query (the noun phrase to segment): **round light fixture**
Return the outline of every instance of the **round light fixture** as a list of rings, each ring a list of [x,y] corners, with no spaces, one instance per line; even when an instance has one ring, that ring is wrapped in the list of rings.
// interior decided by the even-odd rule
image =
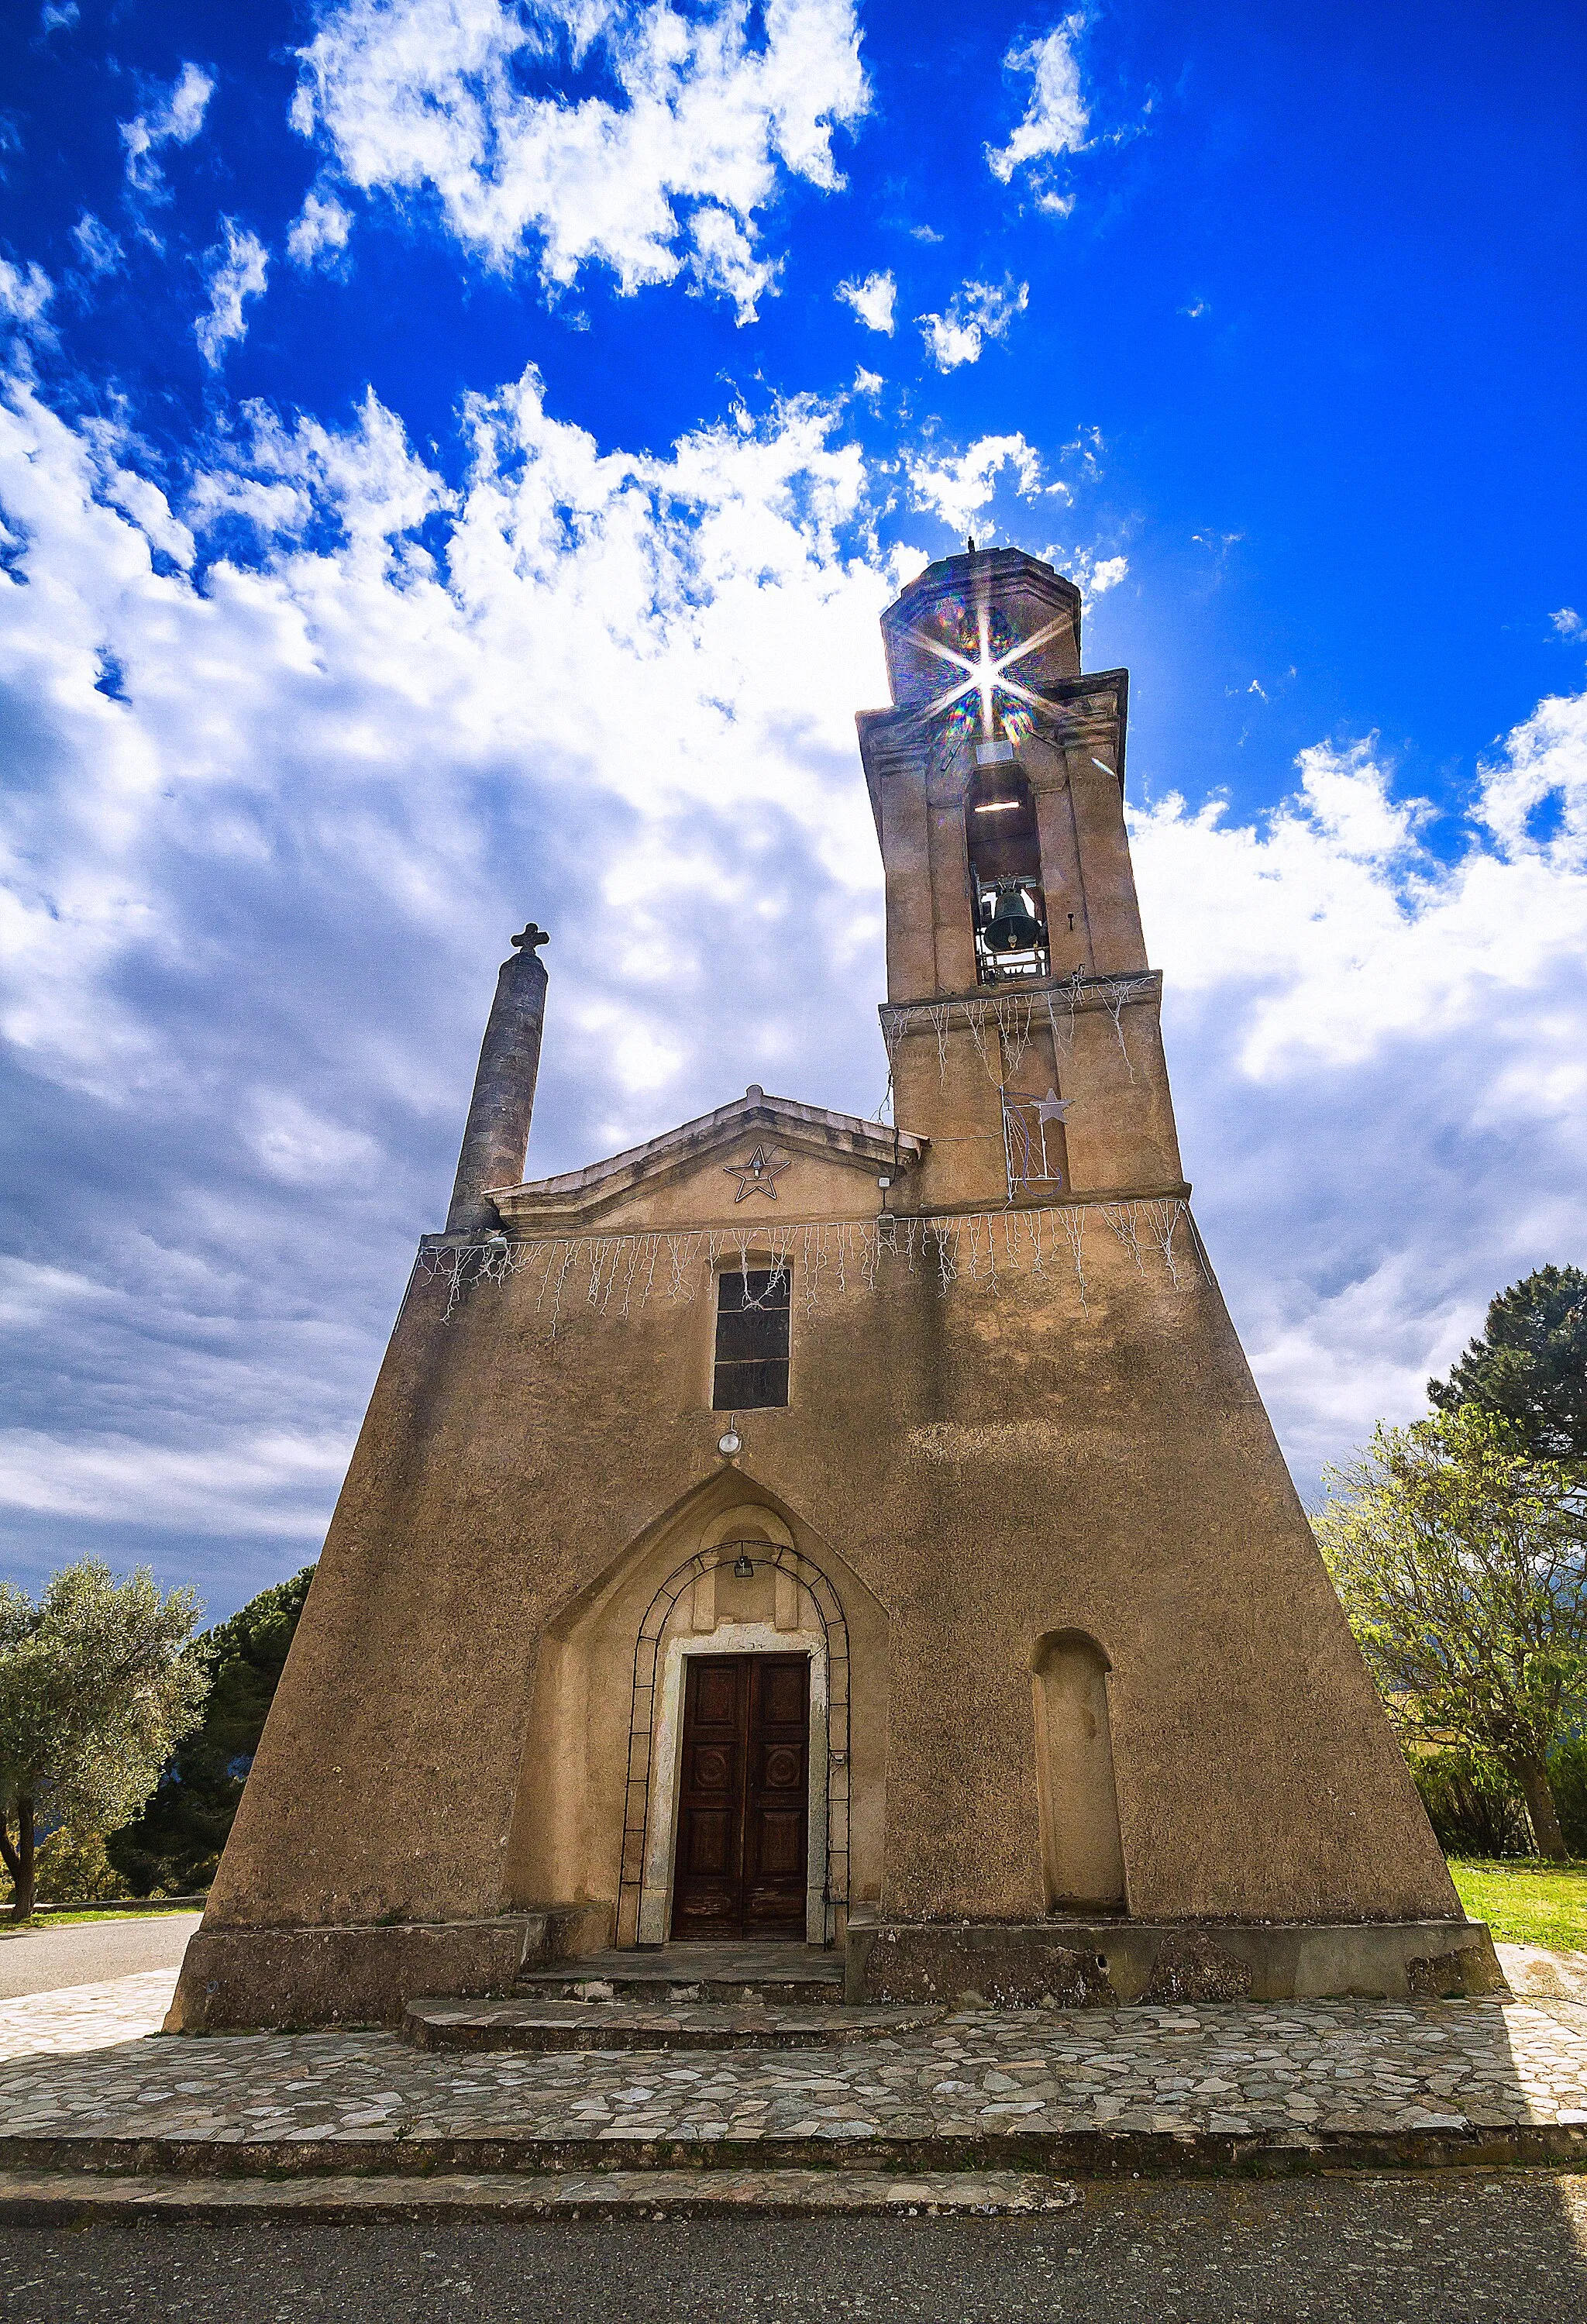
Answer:
[[[719,1439],[718,1450],[725,1457],[732,1458],[741,1451],[743,1440],[736,1429],[729,1428]]]

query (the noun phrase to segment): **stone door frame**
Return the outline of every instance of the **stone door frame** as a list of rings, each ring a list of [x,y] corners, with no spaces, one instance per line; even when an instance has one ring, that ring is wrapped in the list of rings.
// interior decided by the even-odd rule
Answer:
[[[807,1941],[823,1946],[841,1939],[848,1911],[850,1781],[850,1674],[848,1628],[840,1597],[830,1578],[807,1556],[783,1543],[753,1537],[724,1541],[697,1552],[669,1574],[650,1602],[636,1638],[615,1934],[618,1946],[658,1946],[669,1933],[679,1784],[684,1662],[688,1653],[807,1652],[812,1665]],[[803,1618],[798,1630],[762,1623],[722,1625],[708,1631],[666,1636],[669,1620],[685,1591],[743,1555],[794,1585]]]
[[[711,1635],[675,1635],[666,1642],[652,1749],[652,1803],[636,1940],[641,1946],[660,1945],[670,1938],[682,1765],[683,1699],[687,1660],[696,1655],[719,1656],[773,1653],[806,1655],[810,1667],[806,1914],[806,1942],[819,1946],[826,1942],[826,1796],[829,1746],[828,1658],[825,1631],[780,1631],[768,1623],[723,1624]]]

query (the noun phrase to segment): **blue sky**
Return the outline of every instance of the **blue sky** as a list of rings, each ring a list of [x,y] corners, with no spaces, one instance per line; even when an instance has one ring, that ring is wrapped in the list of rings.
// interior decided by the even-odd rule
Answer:
[[[51,3],[7,10],[0,116],[0,461],[5,1185],[0,1527],[20,1579],[88,1548],[198,1583],[216,1614],[314,1552],[418,1232],[439,1220],[494,963],[529,913],[553,927],[551,1018],[531,1167],[566,1168],[715,1103],[749,1082],[865,1113],[881,1096],[880,884],[851,715],[883,696],[875,615],[909,575],[969,530],[1053,557],[1087,592],[1087,663],[1131,667],[1130,786],[1138,863],[1197,1211],[1302,1488],[1382,1415],[1408,1415],[1501,1283],[1545,1259],[1587,1259],[1587,804],[1582,29],[1568,10],[1140,7],[1037,14],[782,0],[766,10],[649,0],[330,0],[302,9]]]

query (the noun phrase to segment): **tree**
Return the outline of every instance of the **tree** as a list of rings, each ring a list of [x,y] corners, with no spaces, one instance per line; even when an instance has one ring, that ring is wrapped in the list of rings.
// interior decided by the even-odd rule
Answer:
[[[311,1564],[287,1581],[264,1590],[199,1641],[210,1659],[211,1685],[200,1724],[171,1757],[153,1793],[135,1820],[107,1839],[108,1855],[133,1893],[187,1893],[208,1886],[224,1848],[315,1570]]]
[[[161,1594],[146,1568],[117,1585],[103,1561],[89,1558],[52,1576],[36,1605],[23,1591],[0,1582],[0,1856],[14,1882],[13,1918],[24,1921],[33,1908],[38,1829],[67,1825],[78,1833],[103,1832],[126,1821],[150,1794],[175,1742],[198,1720],[207,1688],[206,1656],[190,1642],[198,1605],[189,1589]]]
[[[1473,1403],[1512,1422],[1524,1434],[1530,1452],[1544,1457],[1587,1460],[1587,1274],[1577,1268],[1549,1265],[1498,1295],[1489,1306],[1483,1337],[1472,1341],[1445,1381],[1429,1381],[1427,1393],[1435,1408],[1448,1412]]]
[[[1566,1855],[1548,1767],[1548,1755],[1587,1713],[1587,1463],[1533,1458],[1514,1426],[1473,1404],[1403,1428],[1379,1427],[1367,1452],[1348,1467],[1325,1472],[1332,1497],[1315,1526],[1324,1554],[1354,1632],[1401,1733],[1426,1743],[1457,1743],[1499,1764],[1522,1790],[1541,1853],[1562,1860]]]

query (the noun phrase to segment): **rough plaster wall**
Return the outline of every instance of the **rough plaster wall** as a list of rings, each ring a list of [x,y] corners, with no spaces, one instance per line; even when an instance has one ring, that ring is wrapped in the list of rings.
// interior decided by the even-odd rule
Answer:
[[[796,1316],[797,1406],[748,1417],[741,1468],[839,1552],[892,1619],[883,1909],[906,1917],[1024,1917],[1043,1908],[1029,1656],[1041,1634],[1073,1627],[1096,1637],[1112,1664],[1113,1745],[1131,1909],[1143,1914],[1407,1918],[1457,1911],[1448,1876],[1326,1577],[1216,1288],[1174,1289],[1093,1224],[1083,1311],[1070,1272],[1009,1277],[992,1293],[897,1270]],[[417,1286],[386,1363],[209,1910],[211,1924],[489,1913],[502,1902],[541,1627],[721,1467],[697,1355],[700,1311],[655,1305],[627,1323],[576,1309],[551,1346],[523,1278],[475,1290],[448,1324],[439,1284]]]

